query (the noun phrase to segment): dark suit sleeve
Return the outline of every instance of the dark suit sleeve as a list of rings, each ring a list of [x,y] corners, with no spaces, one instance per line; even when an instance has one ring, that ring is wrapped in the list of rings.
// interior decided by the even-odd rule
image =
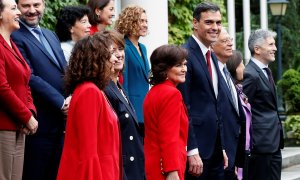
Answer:
[[[250,105],[252,101],[253,101],[257,87],[256,88],[257,82],[256,84],[257,79],[252,75],[251,74],[250,72],[246,70],[244,74],[244,79],[242,83],[243,87],[243,91],[249,99]]]
[[[30,67],[31,71],[30,84],[31,90],[38,94],[39,98],[41,98],[45,99],[45,101],[50,103],[54,105],[56,108],[61,109],[63,105],[64,101],[64,96],[59,92],[51,85],[45,81],[40,77],[35,75],[35,73],[33,67],[32,67],[29,59],[31,58],[29,57],[27,57],[26,49],[23,44],[25,42],[22,42],[15,40],[15,44],[17,45],[19,50]]]
[[[193,66],[191,61],[188,61],[187,64],[187,68],[186,79],[185,83],[180,84],[179,83],[178,88],[181,92],[186,106],[188,111],[188,114],[190,114],[190,93],[189,88],[191,84],[192,72],[192,68]],[[194,133],[192,122],[192,120],[193,119],[189,118],[189,122],[188,139],[188,145],[187,150],[189,151],[198,148],[198,146],[195,134]],[[190,57],[189,59],[191,59]]]

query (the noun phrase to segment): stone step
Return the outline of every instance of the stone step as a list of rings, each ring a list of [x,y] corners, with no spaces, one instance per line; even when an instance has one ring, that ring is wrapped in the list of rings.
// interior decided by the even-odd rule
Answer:
[[[286,168],[282,170],[281,179],[282,180],[300,180],[300,164],[296,165]]]
[[[295,165],[300,164],[300,147],[285,147],[282,151],[282,169],[284,169]],[[299,170],[300,172],[300,169]]]
[[[300,180],[300,147],[286,147],[286,148],[282,150],[282,169],[281,180]]]

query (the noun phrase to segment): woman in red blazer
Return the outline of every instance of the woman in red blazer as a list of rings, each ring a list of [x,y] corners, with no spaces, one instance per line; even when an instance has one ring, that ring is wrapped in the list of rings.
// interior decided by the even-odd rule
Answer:
[[[151,66],[151,71],[150,84],[154,85],[150,90],[146,96],[144,103],[145,137],[145,143],[144,147],[145,155],[145,160],[146,180],[152,180],[177,179],[183,180],[186,164],[186,151],[188,131],[188,122],[187,111],[183,102],[182,96],[180,92],[176,87],[179,83],[183,83],[185,80],[185,75],[187,70],[186,63],[187,51],[180,47],[172,45],[164,45],[154,50],[150,58]]]
[[[120,153],[121,155],[120,137],[117,116],[113,110],[104,94],[103,90],[110,80],[110,75],[113,68],[112,62],[117,61],[112,48],[112,41],[101,34],[97,33],[95,35],[87,37],[77,42],[72,53],[68,70],[66,74],[66,78],[67,90],[73,94],[70,104],[67,121],[66,130],[65,141],[57,178],[59,180],[69,180],[73,179],[80,180],[122,180],[121,171],[122,167]]]
[[[38,128],[38,123],[34,117],[36,110],[31,96],[31,92],[29,87],[30,69],[17,48],[10,38],[12,32],[20,28],[18,20],[20,15],[20,13],[14,0],[0,0],[0,179],[22,179],[22,175],[25,143],[25,134],[34,134]]]

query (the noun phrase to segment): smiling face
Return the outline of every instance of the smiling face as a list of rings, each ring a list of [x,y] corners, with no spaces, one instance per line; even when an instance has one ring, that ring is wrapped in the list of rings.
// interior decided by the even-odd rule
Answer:
[[[194,17],[193,21],[194,35],[208,48],[213,42],[217,41],[219,34],[221,30],[221,16],[220,11],[205,11],[207,12],[202,12],[199,21],[197,21]]]
[[[76,20],[75,25],[74,23],[74,27],[73,25],[70,30],[71,34],[72,40],[76,42],[82,38],[90,34],[90,30],[91,24],[90,25],[89,20],[87,16],[88,15],[84,15],[80,20]]]
[[[115,1],[111,0],[109,2],[102,10],[97,8],[98,9],[95,9],[96,14],[100,17],[100,20],[101,24],[106,25],[112,25],[113,23],[113,21],[112,20],[115,15],[115,11],[114,2]]]
[[[112,44],[112,45],[114,53],[116,57],[116,60],[114,66],[114,71],[118,73],[123,70],[125,57],[125,52],[123,47],[119,46],[115,43]]]
[[[275,41],[273,37],[267,37],[263,42],[257,45],[256,45],[254,49],[255,53],[254,57],[259,60],[266,65],[267,65],[271,62],[274,62],[275,60],[275,54],[277,50],[275,43]]]
[[[183,62],[176,65],[171,68],[167,71],[167,76],[168,80],[170,80],[173,84],[177,85],[181,83],[184,83],[185,81],[185,77],[187,70],[187,62],[185,59]]]
[[[148,22],[147,17],[145,13],[142,13],[139,21],[139,29],[140,27],[139,32],[139,36],[142,36],[143,37],[147,35],[148,29]]]
[[[39,23],[43,16],[45,8],[45,4],[44,0],[19,0],[18,5],[18,7],[21,12],[21,20],[31,27],[36,27]]]
[[[4,9],[3,10],[0,15],[1,17],[0,22],[0,26],[4,28],[1,29],[4,29],[8,31],[10,33],[20,28],[19,24],[19,20],[20,12],[18,9],[16,4],[14,0],[3,0]]]
[[[222,63],[226,63],[228,59],[229,58],[231,57],[233,52],[232,47],[233,46],[232,39],[226,30],[224,28],[222,29],[217,41],[216,42],[211,45],[213,46],[211,46],[214,52],[218,58],[218,60],[222,62]]]

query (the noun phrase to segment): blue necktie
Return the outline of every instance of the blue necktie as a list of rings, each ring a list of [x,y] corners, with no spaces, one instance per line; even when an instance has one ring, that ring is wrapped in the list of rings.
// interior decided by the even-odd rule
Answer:
[[[59,66],[58,60],[56,58],[56,56],[55,56],[53,51],[50,45],[44,36],[40,28],[34,28],[33,31],[37,34],[39,35],[40,41],[43,46],[44,46],[47,51],[51,56],[56,64],[57,65]]]
[[[237,103],[237,99],[233,91],[234,91],[234,90],[231,84],[231,78],[229,73],[226,67],[225,68],[224,66],[223,71],[225,75],[228,87],[232,97],[232,101],[233,100],[236,111],[239,112],[238,109]]]

